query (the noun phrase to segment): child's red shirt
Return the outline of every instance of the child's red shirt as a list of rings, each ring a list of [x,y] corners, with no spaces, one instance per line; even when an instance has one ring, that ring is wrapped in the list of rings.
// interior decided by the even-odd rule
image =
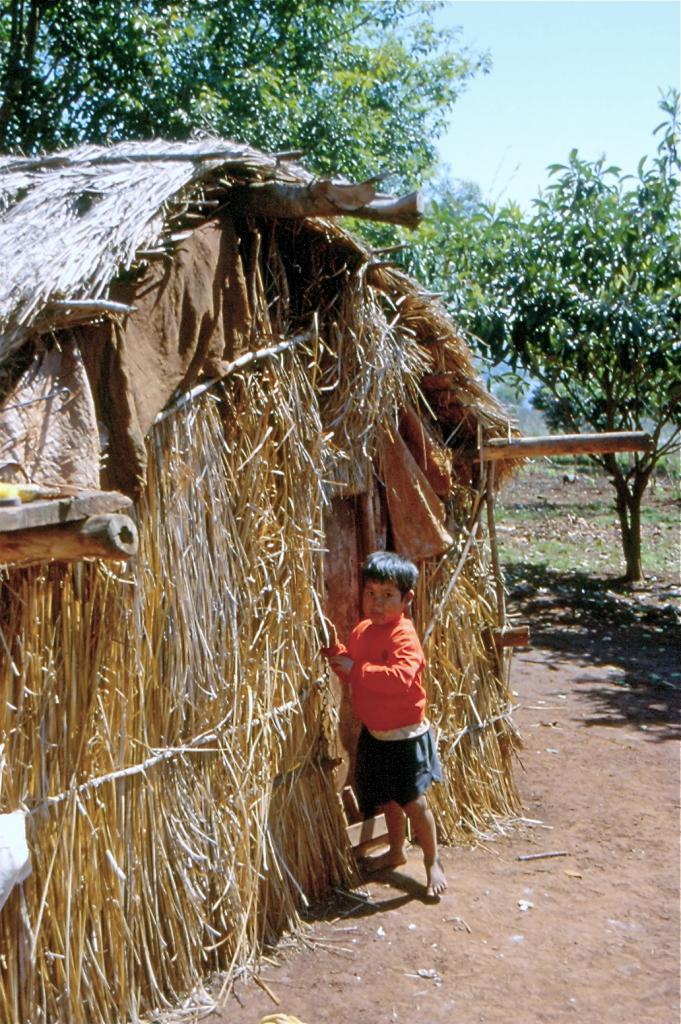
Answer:
[[[373,625],[370,619],[363,620],[352,630],[347,644],[327,649],[325,653],[332,657],[339,654],[346,654],[355,662],[349,674],[337,673],[350,685],[353,709],[361,722],[370,730],[385,731],[418,724],[425,718],[426,694],[421,681],[425,663],[422,648],[412,621],[403,615],[399,619],[386,625]]]

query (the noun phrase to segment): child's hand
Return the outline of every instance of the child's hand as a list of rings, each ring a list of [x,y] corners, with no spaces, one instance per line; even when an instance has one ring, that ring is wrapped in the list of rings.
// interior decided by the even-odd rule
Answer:
[[[346,675],[350,673],[354,665],[354,661],[346,655],[339,655],[328,659],[331,667],[336,673],[341,673]]]

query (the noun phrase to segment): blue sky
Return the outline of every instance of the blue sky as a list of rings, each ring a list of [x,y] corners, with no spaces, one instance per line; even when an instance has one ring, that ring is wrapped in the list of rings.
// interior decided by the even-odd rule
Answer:
[[[493,63],[491,74],[477,76],[454,107],[448,132],[439,145],[440,154],[452,177],[477,181],[486,200],[503,201],[513,198],[526,208],[548,181],[547,164],[564,162],[574,146],[583,158],[595,159],[605,154],[608,161],[634,173],[641,155],[654,152],[653,129],[663,118],[657,104],[661,89],[680,86],[680,4],[675,0],[451,0],[435,15],[436,25],[461,26],[460,42],[477,51],[490,51]]]

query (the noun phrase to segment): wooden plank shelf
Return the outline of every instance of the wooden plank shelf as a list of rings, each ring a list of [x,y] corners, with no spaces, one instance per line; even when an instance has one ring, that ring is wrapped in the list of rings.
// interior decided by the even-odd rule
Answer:
[[[36,500],[16,506],[0,506],[0,533],[50,526],[76,521],[94,516],[116,512],[131,508],[133,504],[132,499],[121,493],[113,491],[84,491],[72,496]]]

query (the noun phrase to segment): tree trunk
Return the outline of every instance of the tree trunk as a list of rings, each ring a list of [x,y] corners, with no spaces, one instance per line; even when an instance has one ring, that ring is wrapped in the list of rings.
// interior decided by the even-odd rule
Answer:
[[[611,481],[616,491],[616,507],[620,525],[623,552],[626,568],[625,578],[629,582],[638,582],[644,579],[641,556],[641,501],[650,475],[646,472],[638,472],[634,475],[631,491],[622,472],[612,473]]]
[[[40,23],[48,0],[32,0],[27,10],[24,4],[14,1],[11,5],[11,16],[9,47],[5,64],[5,73],[0,87],[2,91],[2,101],[0,105],[0,150],[7,150],[9,143],[9,132],[12,119],[17,116],[20,120],[20,133],[25,146],[32,140],[26,139],[30,107],[31,92],[34,86],[35,54]]]

